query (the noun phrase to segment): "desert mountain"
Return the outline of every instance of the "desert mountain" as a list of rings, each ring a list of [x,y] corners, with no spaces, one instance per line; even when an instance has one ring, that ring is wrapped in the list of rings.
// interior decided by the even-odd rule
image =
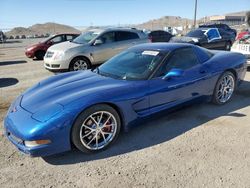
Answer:
[[[138,28],[153,29],[162,29],[167,26],[167,27],[171,26],[172,27],[184,26],[189,27],[187,26],[192,25],[193,21],[191,19],[183,18],[176,16],[165,16],[158,19],[154,19],[141,24],[137,25]]]
[[[67,33],[80,33],[80,31],[70,26],[55,23],[47,22],[49,23],[41,24],[36,24],[32,26],[27,28],[21,27],[16,27],[11,30],[12,31],[6,32],[7,37],[8,36],[13,35],[13,36],[20,35],[24,35],[28,36],[35,35],[44,35],[48,33],[49,34]]]

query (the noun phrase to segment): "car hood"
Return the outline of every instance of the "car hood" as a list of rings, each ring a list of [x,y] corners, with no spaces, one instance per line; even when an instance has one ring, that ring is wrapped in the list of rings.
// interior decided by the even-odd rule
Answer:
[[[44,43],[36,43],[38,44],[33,44],[26,47],[26,49],[32,48],[36,48],[44,45]]]
[[[173,37],[169,40],[172,42],[182,42],[191,43],[195,43],[199,42],[200,38],[194,37],[183,36],[181,37]]]
[[[68,41],[64,42],[57,44],[54,45],[49,48],[50,51],[64,51],[64,52],[70,49],[74,48],[87,46],[90,44],[86,43],[88,44],[80,44]]]
[[[22,98],[21,105],[23,108],[31,113],[35,113],[41,109],[45,109],[54,104],[64,106],[71,102],[83,97],[91,95],[91,96],[100,95],[104,95],[105,91],[109,91],[114,88],[119,90],[123,87],[129,88],[129,82],[122,80],[118,80],[111,78],[102,76],[97,74],[90,71],[80,71],[76,72],[66,73],[54,76],[50,78],[39,83],[28,90],[24,93]]]

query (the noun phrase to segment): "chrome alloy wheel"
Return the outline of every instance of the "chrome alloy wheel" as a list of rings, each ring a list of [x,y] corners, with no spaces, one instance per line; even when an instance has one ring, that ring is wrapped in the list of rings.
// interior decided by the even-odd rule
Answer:
[[[217,93],[217,99],[222,103],[224,103],[228,101],[231,97],[234,91],[235,87],[235,81],[233,76],[229,74],[230,75],[225,75],[221,80],[219,84],[219,87]]]
[[[85,119],[81,127],[80,132],[80,139],[82,144],[87,148],[91,150],[98,150],[103,148],[109,144],[112,141],[116,134],[117,130],[117,122],[114,116],[110,113],[106,111],[99,111],[92,114]]]
[[[87,70],[88,69],[88,65],[87,62],[81,59],[80,59],[76,61],[75,62],[73,66],[73,70],[75,71],[82,70]]]

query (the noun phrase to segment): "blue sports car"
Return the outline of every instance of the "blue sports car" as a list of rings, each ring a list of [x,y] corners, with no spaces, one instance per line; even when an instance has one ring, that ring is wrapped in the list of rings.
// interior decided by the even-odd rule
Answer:
[[[93,152],[103,150],[116,140],[121,129],[128,130],[130,126],[138,124],[138,121],[158,112],[172,108],[197,99],[209,100],[220,105],[229,101],[238,85],[244,78],[246,71],[246,57],[238,53],[219,51],[209,51],[203,48],[190,44],[151,43],[139,45],[131,48],[112,58],[98,68],[91,70],[66,73],[50,77],[49,79],[40,82],[19,96],[11,105],[4,121],[5,133],[8,139],[21,151],[32,156],[45,156],[69,150],[74,146],[84,152]]]

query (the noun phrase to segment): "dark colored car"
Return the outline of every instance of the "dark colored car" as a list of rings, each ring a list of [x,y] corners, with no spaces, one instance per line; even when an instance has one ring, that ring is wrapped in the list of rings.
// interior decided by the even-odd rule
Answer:
[[[31,46],[27,47],[25,53],[27,57],[32,58],[43,59],[44,56],[48,48],[53,45],[56,44],[67,41],[70,41],[76,38],[80,34],[76,34],[70,33],[72,34],[63,34],[53,35],[53,36],[46,39],[45,40]]]
[[[233,34],[234,34],[235,38],[237,36],[237,32],[236,30],[231,28],[226,24],[221,24],[221,23],[219,24],[208,24],[200,25],[199,28],[216,28],[226,30],[224,31],[229,32]]]
[[[234,34],[224,31],[226,30],[215,28],[198,28],[191,31],[184,36],[182,37],[174,37],[169,41],[174,42],[178,42],[189,43],[193,44],[209,49],[225,50],[229,51],[235,39],[235,38]]]
[[[168,32],[161,30],[156,30],[151,32],[150,31],[149,35],[148,35],[151,42],[169,42],[169,40],[174,36]]]

